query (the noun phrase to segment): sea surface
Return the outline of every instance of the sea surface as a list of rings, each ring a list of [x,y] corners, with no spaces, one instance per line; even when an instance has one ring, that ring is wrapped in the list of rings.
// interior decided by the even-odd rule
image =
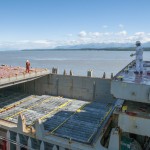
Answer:
[[[106,76],[109,78],[111,73],[115,74],[131,61],[135,58],[134,57],[132,58],[131,59],[130,54],[134,52],[126,51],[83,51],[77,50],[75,51],[1,51],[0,54],[0,64],[5,64],[15,66],[25,66],[25,63],[27,59],[31,61],[31,66],[34,68],[47,68],[51,70],[54,67],[58,68],[59,72],[59,74],[63,74],[64,68],[69,75],[69,70],[72,70],[74,75],[84,76],[88,75],[87,74],[88,69],[93,71],[93,76],[98,77],[102,77],[103,72],[106,72]],[[150,52],[144,52],[144,60],[150,60]]]

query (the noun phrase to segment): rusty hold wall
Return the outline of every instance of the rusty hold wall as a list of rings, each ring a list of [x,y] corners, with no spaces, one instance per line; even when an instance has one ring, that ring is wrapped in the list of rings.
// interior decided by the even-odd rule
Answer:
[[[44,95],[64,96],[63,97],[79,99],[91,101],[95,100],[106,101],[111,101],[113,102],[114,100],[111,94],[110,93],[110,89],[111,79],[106,79],[90,77],[86,77],[74,76],[64,75],[50,74],[35,80],[25,83],[18,85],[18,89],[22,91],[31,94],[42,95],[46,94]]]

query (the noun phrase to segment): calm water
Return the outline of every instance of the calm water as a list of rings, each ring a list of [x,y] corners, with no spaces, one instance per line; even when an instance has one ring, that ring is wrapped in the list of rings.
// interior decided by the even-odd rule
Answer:
[[[115,74],[116,73],[127,64],[134,59],[129,56],[132,52],[102,51],[42,51],[25,51],[8,51],[4,52],[0,52],[0,64],[6,64],[16,66],[25,66],[25,62],[28,58],[30,60],[32,68],[33,67],[39,67],[51,69],[52,67],[56,67],[59,69],[59,73],[62,74],[65,68],[68,74],[71,69],[73,71],[74,75],[79,75],[84,76],[87,74],[87,70],[93,70],[93,76],[101,77],[104,71],[106,72],[107,77],[109,77],[111,73],[111,72]],[[144,59],[146,60],[150,60],[150,52],[144,52]]]

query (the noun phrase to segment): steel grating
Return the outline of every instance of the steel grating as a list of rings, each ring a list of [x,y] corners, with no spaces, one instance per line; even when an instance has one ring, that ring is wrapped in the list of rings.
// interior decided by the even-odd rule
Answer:
[[[30,126],[34,126],[36,120],[40,118],[43,122],[44,128],[47,133],[46,135],[50,135],[53,134],[60,137],[67,138],[81,142],[87,143],[91,142],[94,136],[98,132],[100,128],[108,117],[111,112],[113,105],[108,103],[103,103],[95,101],[94,102],[90,102],[79,100],[65,98],[45,95],[40,96],[32,95],[27,95],[19,93],[14,93],[9,96],[4,95],[0,97],[0,119],[2,119],[17,123],[19,114],[23,114],[25,116],[27,125]]]
[[[84,108],[80,110],[75,113],[71,111],[72,112],[63,111],[60,113],[58,115],[57,119],[53,118],[53,121],[50,117],[49,125],[50,124],[49,128],[47,127],[48,125],[46,124],[46,128],[50,130],[49,134],[50,133],[52,133],[59,136],[82,142],[89,143],[90,143],[94,136],[97,132],[99,128],[102,124],[103,122],[106,118],[109,113],[110,113],[112,106],[104,103],[94,102],[87,104]],[[65,122],[58,127],[55,126],[55,125],[58,120],[59,123],[59,119],[62,120],[63,117],[63,119],[67,119]],[[68,119],[66,114],[72,114]],[[51,129],[54,125],[56,128],[52,131]]]

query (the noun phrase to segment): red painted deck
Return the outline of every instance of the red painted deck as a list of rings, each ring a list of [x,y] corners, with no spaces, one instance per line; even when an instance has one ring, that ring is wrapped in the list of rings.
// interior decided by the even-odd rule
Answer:
[[[26,72],[26,68],[22,67],[15,67],[4,65],[6,66],[0,66],[0,78],[8,78],[20,75],[29,74],[27,73]],[[36,72],[40,72],[45,70],[45,69],[31,68],[30,71],[30,73]]]

